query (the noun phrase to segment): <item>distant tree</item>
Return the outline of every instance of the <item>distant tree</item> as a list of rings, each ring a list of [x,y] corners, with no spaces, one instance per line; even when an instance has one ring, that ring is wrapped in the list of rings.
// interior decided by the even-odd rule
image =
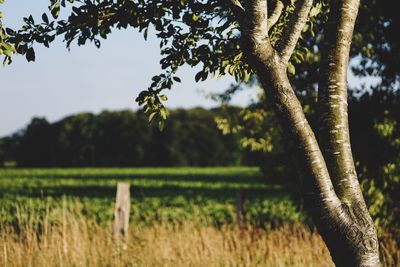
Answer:
[[[83,113],[70,116],[53,123],[48,123],[45,119],[34,118],[26,128],[8,137],[0,139],[0,161],[15,161],[20,167],[62,167],[85,166],[214,166],[249,164],[248,154],[239,145],[237,137],[231,136],[227,138],[217,129],[214,123],[214,118],[221,110],[207,110],[200,108],[189,110],[172,110],[168,127],[162,133],[156,127],[148,127],[148,118],[142,111],[134,112],[129,110],[119,111],[104,111],[97,115],[89,113]]]
[[[161,129],[168,114],[162,103],[167,98],[160,93],[180,80],[175,74],[178,68],[186,63],[192,66],[202,63],[203,68],[195,77],[196,81],[206,80],[209,75],[221,75],[230,74],[240,81],[245,81],[256,74],[269,101],[273,104],[286,138],[296,144],[295,158],[304,184],[304,189],[314,221],[326,243],[337,266],[379,266],[379,252],[376,232],[361,192],[353,160],[350,144],[347,110],[347,74],[352,37],[359,6],[359,0],[345,0],[319,1],[313,6],[313,0],[281,1],[258,0],[206,1],[191,0],[171,1],[120,0],[114,1],[77,1],[69,0],[69,2],[77,2],[67,20],[51,21],[45,13],[42,17],[43,22],[36,24],[33,17],[26,18],[24,27],[20,31],[4,30],[0,41],[5,48],[7,61],[13,52],[25,54],[29,62],[35,58],[33,43],[38,42],[47,46],[58,35],[63,35],[68,47],[74,39],[82,46],[88,40],[100,47],[100,37],[106,38],[113,28],[136,27],[147,36],[149,28],[153,26],[160,41],[162,56],[161,65],[165,73],[155,76],[149,89],[141,92],[137,100],[149,114],[150,121],[157,121]],[[318,122],[319,136],[318,143],[287,74],[296,72],[293,62],[303,62],[309,54],[320,57],[318,80]],[[53,17],[57,18],[65,1],[51,0],[50,9]],[[319,48],[306,43],[314,39],[316,30],[324,36]]]
[[[51,126],[46,119],[42,118],[34,118],[23,132],[16,135],[17,140],[18,144],[15,148],[16,155],[15,160],[24,166],[31,167],[36,166],[40,166],[44,167],[53,165],[53,150],[55,146],[55,137],[51,129]]]
[[[244,159],[243,150],[240,149],[238,141],[235,137],[225,138],[217,129],[214,122],[214,117],[220,112],[216,110],[207,111],[202,108],[196,108],[185,111],[181,109],[176,110],[171,113],[167,128],[161,134],[158,130],[153,132],[153,138],[157,140],[157,136],[165,134],[164,132],[168,135],[170,129],[172,135],[167,142],[173,142],[175,145],[168,146],[174,150],[169,151],[171,159],[177,158],[185,165],[211,166],[240,165]],[[160,147],[163,141],[159,139]]]
[[[94,126],[95,116],[90,113],[82,113],[77,115],[68,117],[63,120],[55,126],[56,130],[55,136],[57,139],[57,156],[58,162],[66,166],[89,166],[93,165],[93,137],[95,130]]]
[[[0,140],[0,166],[3,166],[5,161],[6,161],[6,153],[5,148],[6,150],[5,146],[6,140]]]
[[[114,112],[104,111],[96,117],[95,126],[95,131],[93,137],[93,152],[95,156],[94,163],[96,165],[107,166],[140,166],[145,164],[144,159],[145,148],[150,139],[145,121],[140,121],[139,115],[131,111],[126,111]]]

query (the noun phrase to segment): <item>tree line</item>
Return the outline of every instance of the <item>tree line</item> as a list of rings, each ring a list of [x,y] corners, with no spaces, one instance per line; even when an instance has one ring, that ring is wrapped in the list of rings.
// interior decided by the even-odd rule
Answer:
[[[15,162],[18,167],[65,167],[88,166],[199,166],[252,165],[251,154],[240,148],[237,136],[225,136],[215,127],[214,118],[222,110],[216,109],[207,110],[202,108],[194,108],[189,110],[178,109],[171,112],[171,119],[163,131],[148,125],[148,117],[141,111],[134,112],[130,110],[116,111],[104,111],[97,115],[90,113],[82,113],[70,116],[53,123],[48,122],[45,118],[33,118],[29,124],[22,130],[0,140],[0,162]]]
[[[15,161],[19,167],[63,167],[86,166],[219,166],[258,165],[272,179],[290,179],[295,173],[290,174],[291,168],[286,166],[290,159],[290,142],[283,142],[279,126],[274,120],[274,113],[267,113],[259,123],[254,121],[244,127],[247,131],[227,134],[217,128],[216,117],[237,117],[245,109],[231,106],[209,109],[200,108],[171,110],[170,119],[162,132],[156,126],[149,126],[148,117],[140,110],[104,111],[99,114],[81,113],[66,117],[52,124],[44,118],[33,118],[25,128],[9,136],[0,139],[0,163]],[[354,154],[359,172],[367,171],[370,176],[378,176],[381,168],[399,156],[398,144],[394,140],[400,136],[400,93],[396,91],[377,90],[370,94],[365,94],[358,98],[353,96],[349,102],[350,132]],[[265,135],[269,134],[267,143],[258,145],[271,146],[270,150],[252,148],[244,141]],[[307,115],[311,123],[316,123],[315,112],[316,106],[310,105]]]

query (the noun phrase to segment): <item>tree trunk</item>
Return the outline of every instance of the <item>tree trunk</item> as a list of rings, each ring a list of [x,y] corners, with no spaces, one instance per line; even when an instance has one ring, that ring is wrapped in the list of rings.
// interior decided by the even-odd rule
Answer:
[[[364,201],[355,200],[351,202],[342,200],[336,195],[325,161],[313,132],[303,113],[302,108],[288,80],[285,69],[279,67],[278,62],[268,63],[263,65],[258,73],[264,73],[260,78],[264,88],[274,104],[282,125],[291,141],[297,144],[296,160],[305,178],[303,187],[306,204],[320,233],[324,239],[331,253],[332,258],[337,266],[379,266],[379,256],[377,236],[375,230]],[[346,192],[351,200],[352,198],[351,192]],[[358,194],[361,195],[361,191],[358,185]],[[271,65],[278,66],[271,69]]]
[[[325,39],[323,43],[319,87],[319,139],[335,190],[342,203],[341,213],[343,217],[341,223],[344,236],[338,235],[333,231],[321,227],[321,232],[331,252],[333,259],[338,266],[379,266],[379,253],[377,235],[371,218],[368,212],[359,184],[352,155],[349,132],[347,100],[348,96],[347,74],[349,61],[349,56],[354,27],[359,7],[359,0],[332,0],[328,21],[324,30]]]
[[[271,46],[268,36],[268,16],[266,0],[251,0],[246,2],[245,8],[233,10],[238,18],[242,31],[242,45],[249,64],[257,74],[269,100],[273,103],[281,123],[288,137],[297,147],[296,160],[302,171],[305,200],[314,222],[327,245],[333,260],[337,266],[380,266],[377,235],[371,218],[366,207],[357,178],[351,153],[347,117],[347,75],[349,51],[355,19],[357,15],[358,0],[331,1],[331,10],[326,31],[326,52],[322,56],[319,102],[320,106],[320,118],[321,148],[305,116],[301,105],[289,81],[287,74],[287,65],[306,21],[312,4],[312,0],[297,0],[294,13],[290,19],[288,26],[276,49]]]

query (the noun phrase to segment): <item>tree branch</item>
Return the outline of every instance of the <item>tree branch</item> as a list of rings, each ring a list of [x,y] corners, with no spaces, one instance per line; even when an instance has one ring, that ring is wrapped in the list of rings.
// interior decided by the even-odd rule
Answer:
[[[297,0],[295,4],[295,8],[294,12],[290,18],[289,23],[285,29],[284,28],[284,33],[281,39],[278,44],[277,50],[281,57],[283,62],[286,63],[288,62],[294,50],[300,36],[303,28],[308,19],[308,15],[313,3],[313,0]]]
[[[262,83],[267,95],[269,95],[276,107],[276,110],[285,131],[296,146],[297,156],[297,164],[302,169],[301,172],[305,178],[303,182],[306,190],[306,196],[310,197],[311,201],[316,201],[315,205],[323,209],[329,209],[334,213],[339,205],[340,207],[340,201],[336,194],[323,156],[318,144],[317,140],[311,127],[305,116],[302,106],[295,93],[289,81],[285,68],[272,68],[262,73],[269,73],[261,77]]]
[[[276,3],[275,7],[272,13],[269,17],[267,23],[267,27],[268,31],[276,24],[279,19],[280,15],[281,16],[284,5],[282,1],[281,0],[277,0]]]
[[[268,17],[267,0],[249,0],[245,2],[245,18],[240,25],[242,36],[241,35],[242,47],[243,49],[248,56],[248,60],[254,61],[251,65],[258,64],[261,62],[255,63],[261,60],[261,61],[266,60],[276,54],[270,42],[268,35],[268,31],[267,27],[268,23]]]
[[[233,5],[238,9],[242,10],[244,12],[245,10],[243,6],[241,4],[239,0],[230,0],[232,4]]]
[[[243,21],[245,17],[245,9],[241,4],[239,0],[227,0],[228,5],[235,17],[235,18],[239,23],[239,24],[243,23]]]
[[[246,27],[249,32],[251,37],[255,43],[262,43],[262,41],[268,38],[268,33],[267,29],[268,17],[267,0],[248,0],[248,11],[246,15],[250,18]]]
[[[305,116],[301,105],[295,94],[287,76],[286,67],[281,58],[272,47],[269,41],[267,25],[268,25],[267,0],[249,0],[245,6],[246,12],[246,22],[242,27],[243,32],[242,39],[244,44],[243,48],[248,55],[247,59],[249,64],[255,71],[258,75],[265,91],[275,105],[282,124],[289,136],[297,145],[299,164],[303,168],[307,183],[308,191],[313,198],[317,199],[320,204],[321,209],[336,210],[341,203],[335,193],[326,164],[314,134]],[[305,8],[302,4],[300,10],[308,9],[302,21],[307,19],[309,8]],[[304,23],[300,23],[301,25],[296,27],[301,29]],[[287,37],[292,40],[292,36]],[[297,42],[296,38],[293,42]]]
[[[348,99],[347,75],[351,42],[359,4],[359,0],[336,0],[332,2],[327,25],[325,29],[325,39],[323,44],[318,95],[319,103],[319,136],[322,149],[337,193],[340,198],[345,201],[349,201],[355,199],[364,203],[356,173],[350,143],[350,139],[349,135],[347,97]]]

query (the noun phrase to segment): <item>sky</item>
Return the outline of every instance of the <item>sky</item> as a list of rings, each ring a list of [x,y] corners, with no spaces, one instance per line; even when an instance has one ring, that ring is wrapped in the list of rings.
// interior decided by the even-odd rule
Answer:
[[[108,39],[103,41],[100,50],[91,44],[84,46],[74,47],[68,52],[62,40],[55,41],[48,49],[39,45],[35,46],[36,62],[28,62],[22,57],[14,57],[12,64],[4,67],[0,66],[0,137],[10,134],[26,126],[33,117],[45,117],[51,122],[56,121],[68,115],[80,112],[89,112],[98,113],[104,110],[139,109],[135,99],[139,92],[149,86],[153,76],[162,73],[158,62],[161,58],[159,51],[159,42],[149,31],[149,37],[147,41],[133,28],[121,31],[115,30]],[[193,69],[187,66],[182,68],[178,73],[183,83],[175,84],[173,88],[165,93],[169,98],[165,105],[170,108],[213,107],[218,104],[206,97],[206,93],[222,91],[235,81],[230,77],[223,77],[219,79],[209,79],[203,82],[195,83],[194,76],[201,69]],[[40,19],[42,13],[47,11],[49,0],[6,0],[0,9],[4,14],[3,22],[6,27],[17,28],[22,24],[22,18],[33,14],[34,18]],[[233,104],[243,106],[250,102],[257,94],[257,89],[250,89],[238,94],[233,100]]]

